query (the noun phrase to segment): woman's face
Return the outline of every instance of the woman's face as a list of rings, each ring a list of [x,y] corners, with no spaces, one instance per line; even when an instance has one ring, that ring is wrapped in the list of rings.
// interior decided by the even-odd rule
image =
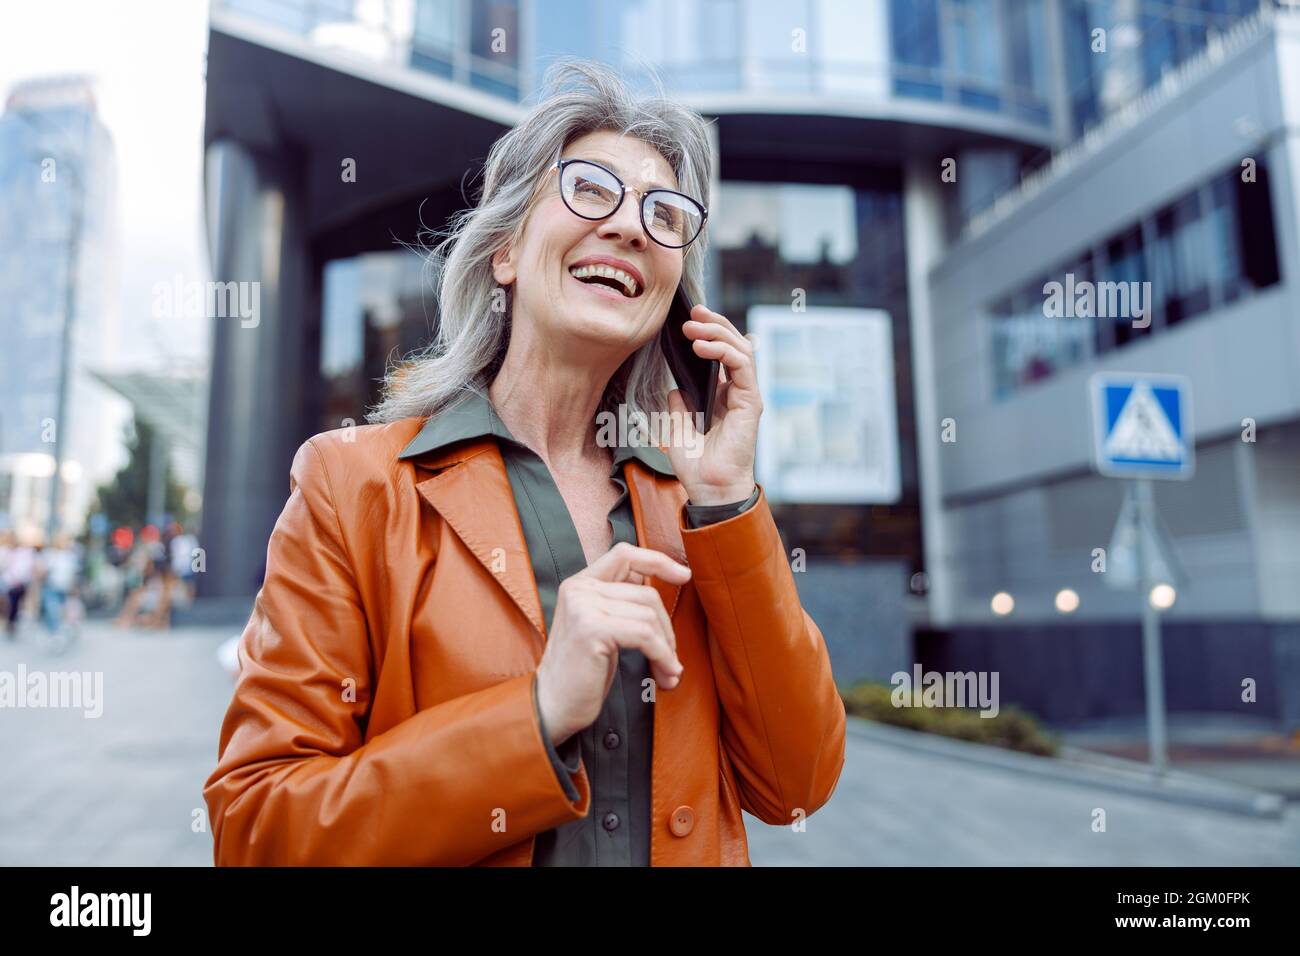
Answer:
[[[613,216],[593,222],[570,212],[560,195],[558,173],[550,171],[540,188],[540,193],[517,245],[494,258],[494,276],[501,285],[513,284],[514,324],[529,323],[534,341],[559,342],[595,353],[614,353],[621,361],[659,332],[682,274],[684,249],[666,248],[648,238],[642,224],[640,196],[629,190]],[[600,130],[575,139],[564,149],[562,158],[592,160],[615,172],[626,185],[644,191],[654,187],[680,188],[670,165],[658,151],[640,139]],[[636,281],[637,295],[630,297],[604,284],[584,283],[572,276],[572,269],[594,261],[622,269]]]

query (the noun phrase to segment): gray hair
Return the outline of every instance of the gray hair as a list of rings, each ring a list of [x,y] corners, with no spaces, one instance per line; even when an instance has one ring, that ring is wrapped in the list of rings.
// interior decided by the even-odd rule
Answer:
[[[554,63],[544,74],[540,97],[524,119],[494,143],[484,165],[482,194],[477,206],[455,214],[430,254],[437,290],[439,322],[431,343],[388,369],[381,399],[367,417],[371,422],[390,422],[409,417],[430,416],[455,403],[466,389],[484,390],[498,370],[508,344],[513,310],[513,288],[504,289],[495,282],[491,259],[498,250],[520,239],[544,177],[570,141],[591,132],[608,130],[637,137],[658,150],[673,169],[681,189],[708,206],[712,161],[706,121],[697,113],[667,98],[657,76],[652,76],[656,94],[637,99],[614,69],[596,62],[567,58]],[[631,417],[665,410],[671,377],[654,338],[633,353],[610,379],[600,409],[613,410],[622,403]],[[682,279],[693,301],[701,301],[707,236],[703,233],[684,253]]]

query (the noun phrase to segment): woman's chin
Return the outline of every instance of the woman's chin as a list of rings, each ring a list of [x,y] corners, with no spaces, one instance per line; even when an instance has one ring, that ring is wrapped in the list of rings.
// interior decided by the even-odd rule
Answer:
[[[639,338],[638,334],[646,324],[643,310],[631,304],[630,299],[626,304],[615,300],[601,301],[576,301],[569,299],[562,303],[560,314],[556,315],[556,324],[563,334],[586,341],[601,342],[611,346],[625,346],[629,352],[635,348]]]

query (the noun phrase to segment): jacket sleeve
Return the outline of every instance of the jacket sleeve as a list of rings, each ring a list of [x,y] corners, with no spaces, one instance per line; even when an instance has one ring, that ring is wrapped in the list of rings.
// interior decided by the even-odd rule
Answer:
[[[218,765],[204,786],[218,865],[468,865],[544,830],[588,815],[590,794],[585,768],[573,778],[577,799],[570,799],[552,767],[533,700],[534,673],[522,675],[421,711],[366,741],[365,734],[375,673],[367,619],[329,489],[329,477],[312,440],[298,450],[291,473],[291,494],[270,537],[265,580],[241,640],[242,669],[220,733]]]
[[[707,617],[710,655],[722,711],[722,744],[736,772],[742,807],[767,824],[782,825],[812,814],[831,798],[845,759],[845,708],[833,678],[828,653],[820,630],[801,605],[779,535],[763,494],[754,506],[733,518],[693,530],[682,521],[682,537],[695,588]]]

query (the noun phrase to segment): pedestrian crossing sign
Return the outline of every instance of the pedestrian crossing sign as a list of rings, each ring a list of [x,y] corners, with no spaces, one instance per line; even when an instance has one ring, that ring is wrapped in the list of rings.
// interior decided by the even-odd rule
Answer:
[[[1095,464],[1101,474],[1114,477],[1147,477],[1189,479],[1194,471],[1194,444],[1191,427],[1191,384],[1183,377],[1136,373],[1098,373],[1091,379]]]

